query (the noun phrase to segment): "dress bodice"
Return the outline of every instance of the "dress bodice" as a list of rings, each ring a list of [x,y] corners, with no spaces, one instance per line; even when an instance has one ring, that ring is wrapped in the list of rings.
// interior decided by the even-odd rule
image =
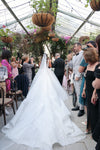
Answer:
[[[86,76],[86,83],[90,85],[90,83],[91,85],[94,80],[95,80],[94,71],[87,71]]]
[[[86,74],[86,83],[87,97],[90,98],[91,98],[92,94],[94,89],[92,85],[92,82],[95,80],[94,71],[90,71],[88,70]]]
[[[95,70],[94,74],[96,78],[100,79],[100,69],[97,67],[100,67],[100,64],[98,64],[95,69]],[[98,98],[100,99],[100,89],[97,89]]]

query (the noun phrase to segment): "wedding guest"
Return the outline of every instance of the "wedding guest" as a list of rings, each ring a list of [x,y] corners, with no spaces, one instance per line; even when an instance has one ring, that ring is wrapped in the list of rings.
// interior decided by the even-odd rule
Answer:
[[[40,67],[42,59],[42,57],[39,57],[39,60],[38,67]]]
[[[7,67],[8,75],[8,79],[6,79],[6,92],[8,93],[10,91],[11,87],[11,83],[9,78],[13,78],[13,76],[11,70],[11,66],[9,62],[9,58],[11,57],[11,52],[7,50],[4,50],[2,53],[2,62],[1,62],[3,66],[6,66]]]
[[[94,130],[92,135],[93,139],[97,142],[95,149],[98,150],[100,150],[100,34],[96,37],[96,41],[99,57],[99,64],[96,66],[94,74],[95,75],[95,79],[92,84],[95,89],[96,93],[95,91],[95,96],[94,94],[92,98],[91,101],[93,104],[97,103],[97,99],[99,104],[98,115],[98,119]],[[97,98],[98,96],[98,100]]]
[[[67,66],[65,67],[67,76],[67,83],[68,87],[67,85],[68,89],[67,89],[69,94],[69,91],[71,95],[73,92],[73,80],[72,82],[73,78],[72,80],[73,76],[73,70],[72,72],[73,64],[72,63],[73,53],[71,53],[67,55]]]
[[[95,71],[95,75],[96,79],[94,80],[92,84],[93,86],[96,90],[97,95],[95,101],[94,100],[93,105],[95,102],[96,104],[98,100],[99,105],[98,114],[98,119],[94,130],[92,135],[93,139],[97,142],[96,149],[96,150],[100,150],[100,62],[96,67]]]
[[[6,98],[6,85],[5,81],[8,77],[8,74],[7,67],[3,66],[1,62],[2,60],[2,56],[0,56],[0,86],[3,88],[4,92],[4,98]],[[9,115],[9,113],[5,107],[5,111],[6,115]],[[0,104],[0,115],[2,115],[1,106]]]
[[[72,69],[73,65],[72,63],[73,53],[71,53],[67,55],[67,59],[68,63],[67,61],[68,65],[68,68]]]
[[[50,58],[48,56],[47,59],[48,68],[51,68],[52,67],[52,63],[50,62],[52,62]]]
[[[6,67],[1,64],[2,58],[0,55],[0,86],[3,88],[4,92],[4,97],[6,97],[6,85],[5,81],[8,77],[8,72]]]
[[[61,57],[60,59],[60,55],[61,54],[57,53],[55,55],[55,60],[53,64],[52,65],[53,68],[55,68],[54,72],[60,83],[62,86],[63,77],[64,75],[65,65],[64,61]]]
[[[17,76],[15,78],[17,85],[18,90],[21,90],[23,94],[24,97],[26,97],[28,92],[29,82],[29,80],[26,74],[24,73],[23,68],[23,66],[20,70],[20,74]]]
[[[25,56],[24,57],[23,70],[24,72],[27,76],[29,80],[29,88],[31,86],[32,78],[32,67],[34,67],[33,60],[33,58],[31,58],[31,64],[29,64],[29,56],[27,55]]]
[[[64,73],[62,85],[65,90],[67,90],[67,80],[66,71],[65,69]]]
[[[65,67],[67,78],[68,79],[69,75],[68,77],[68,73],[69,67],[71,70],[73,66],[72,65],[72,60],[73,54],[71,53],[67,55],[67,59],[65,63],[66,63]]]
[[[95,79],[94,72],[95,68],[98,63],[98,55],[96,51],[94,51],[96,50],[92,48],[88,48],[84,53],[84,58],[85,60],[88,64],[86,71],[86,75],[85,80],[86,80],[86,84],[84,84],[84,86],[82,96],[85,97],[87,96],[87,124],[86,133],[90,133],[91,130],[93,134],[93,131],[95,127],[97,121],[98,115],[98,104],[95,104],[95,105],[91,103],[91,100],[94,89],[92,85],[92,83]]]
[[[18,72],[20,75],[20,71],[22,67],[22,59],[18,61]]]
[[[12,73],[14,79],[19,73],[18,72],[18,62],[17,64],[16,59],[13,55],[11,58]]]
[[[87,109],[86,104],[87,106],[87,102],[86,98],[83,98],[82,95],[84,85],[85,81],[84,73],[87,67],[88,63],[86,63],[84,57],[81,63],[79,68],[79,72],[82,73],[82,81],[81,85],[80,92],[79,102],[83,105],[84,105],[85,112],[87,113]],[[93,45],[96,49],[96,43],[93,41],[88,41],[86,45],[86,47],[84,50],[88,48],[87,47],[90,47],[90,43],[92,47]]]
[[[32,81],[34,79],[35,75],[35,65],[34,60],[33,56],[30,57],[33,59],[33,62],[34,66],[30,69],[32,69]],[[29,64],[31,64],[31,59],[29,60]]]
[[[74,49],[75,55],[74,55],[72,60],[73,68],[73,75],[74,85],[77,97],[77,106],[74,108],[72,108],[72,111],[78,111],[79,109],[78,116],[79,117],[80,117],[84,115],[84,106],[83,105],[79,103],[80,89],[82,80],[82,76],[80,72],[79,71],[79,67],[81,62],[83,58],[83,54],[82,47],[80,43],[75,43],[74,45]]]

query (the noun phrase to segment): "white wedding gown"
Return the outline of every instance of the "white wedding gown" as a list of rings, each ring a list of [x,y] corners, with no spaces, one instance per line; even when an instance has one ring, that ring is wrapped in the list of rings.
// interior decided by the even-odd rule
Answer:
[[[19,108],[16,114],[10,122],[4,127],[3,127],[2,131],[4,134],[3,138],[0,142],[0,150],[52,150],[53,144],[58,143],[63,146],[74,143],[84,138],[84,136],[81,130],[71,121],[70,117],[70,113],[66,106],[65,106],[64,102],[68,97],[65,91],[61,86],[59,82],[54,74],[46,65],[46,55],[44,54],[40,68],[37,74],[36,75],[28,94],[26,98],[22,103]]]

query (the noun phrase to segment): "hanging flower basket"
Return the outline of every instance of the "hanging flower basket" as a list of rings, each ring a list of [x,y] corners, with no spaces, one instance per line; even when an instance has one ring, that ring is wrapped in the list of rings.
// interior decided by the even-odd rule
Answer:
[[[42,31],[50,31],[51,29],[51,24],[50,26],[42,27],[41,28]]]
[[[52,38],[52,41],[56,41],[55,42],[59,41],[59,38]]]
[[[10,43],[14,40],[13,39],[12,37],[8,37],[4,36],[0,38],[2,39],[1,40],[5,43]]]
[[[34,40],[35,43],[39,43],[48,39],[47,38],[46,36],[39,36],[41,37],[36,37]]]
[[[50,37],[55,37],[55,33],[53,32],[51,32],[47,35]]]
[[[89,40],[90,38],[87,36],[82,36],[79,38],[79,42],[82,44],[86,44]]]
[[[91,0],[90,4],[91,8],[95,11],[100,11],[100,0]]]
[[[52,25],[54,21],[54,16],[53,16],[49,13],[35,13],[34,15],[33,13],[32,19],[33,23],[40,27],[46,27]]]

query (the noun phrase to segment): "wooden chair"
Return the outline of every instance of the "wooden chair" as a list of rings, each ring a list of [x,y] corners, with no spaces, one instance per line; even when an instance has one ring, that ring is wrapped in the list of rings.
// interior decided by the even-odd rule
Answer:
[[[12,98],[4,98],[4,91],[2,87],[0,87],[1,98],[0,99],[0,106],[1,112],[3,115],[4,119],[4,123],[6,126],[6,117],[5,108],[8,104],[11,105],[11,106],[13,110],[13,112],[15,115],[14,102]]]
[[[17,90],[17,84],[15,80],[14,79],[10,79],[12,84],[14,85],[11,87],[11,89],[8,94],[9,96],[10,97],[14,99],[16,104],[16,109],[18,109],[18,101],[17,103],[18,99],[18,96],[22,96],[21,97],[23,101],[23,95],[21,90]]]

